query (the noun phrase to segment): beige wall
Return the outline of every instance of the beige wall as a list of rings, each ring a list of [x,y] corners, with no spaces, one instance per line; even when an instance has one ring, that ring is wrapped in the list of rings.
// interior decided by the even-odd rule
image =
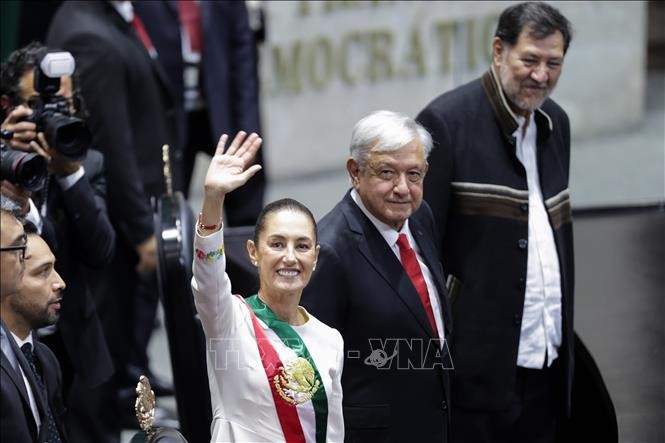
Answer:
[[[382,108],[403,111],[413,116],[438,94],[475,78],[487,69],[489,46],[498,15],[511,2],[331,1],[274,2],[266,1],[267,39],[261,50],[262,110],[270,178],[277,181],[296,177],[341,170],[346,157],[351,128],[357,120],[371,111]],[[570,114],[574,136],[579,139],[592,137],[608,130],[615,131],[636,126],[643,116],[645,79],[646,27],[646,2],[553,2],[573,24],[575,33],[558,87],[553,96]]]

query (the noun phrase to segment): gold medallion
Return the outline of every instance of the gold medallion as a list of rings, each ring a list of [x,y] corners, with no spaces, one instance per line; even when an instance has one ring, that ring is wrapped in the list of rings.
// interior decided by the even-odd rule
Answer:
[[[320,381],[316,380],[314,369],[307,359],[298,356],[297,358],[288,362],[281,369],[279,374],[274,376],[273,382],[281,397],[288,402],[296,405],[304,403],[310,400],[317,391],[320,385]]]

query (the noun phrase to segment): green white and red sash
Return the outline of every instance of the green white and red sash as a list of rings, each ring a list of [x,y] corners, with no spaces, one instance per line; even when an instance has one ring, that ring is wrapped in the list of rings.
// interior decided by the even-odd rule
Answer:
[[[312,366],[314,373],[314,379],[318,386],[311,399],[315,415],[316,443],[325,443],[327,430],[328,408],[328,403],[323,381],[313,359],[301,337],[289,324],[279,319],[269,307],[259,299],[258,294],[245,299],[250,311],[258,349],[271,391],[282,430],[287,443],[298,442],[306,442],[295,404],[285,399],[277,384],[278,377],[283,373],[285,366],[280,359],[278,354],[263,330],[257,318],[263,321],[279,338],[290,349],[299,357],[305,359]]]

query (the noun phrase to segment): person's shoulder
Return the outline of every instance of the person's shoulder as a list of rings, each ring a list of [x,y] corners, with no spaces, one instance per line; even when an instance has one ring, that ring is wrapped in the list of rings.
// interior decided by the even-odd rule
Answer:
[[[550,117],[554,120],[557,119],[563,119],[568,120],[567,114],[563,108],[556,102],[552,99],[548,97],[542,105],[540,109]]]
[[[64,2],[54,16],[49,27],[46,40],[49,46],[59,46],[67,50],[72,44],[78,49],[83,46],[94,48],[103,55],[99,60],[103,60],[110,55],[106,52],[111,50],[117,45],[118,34],[106,9],[109,5],[104,5],[105,2]]]
[[[82,161],[86,167],[90,166],[101,167],[104,161],[104,157],[103,153],[95,149],[88,149],[86,155]]]
[[[346,219],[346,215],[348,204],[348,199],[345,197],[340,201],[327,213],[317,222],[317,231],[319,238],[319,242],[334,243],[334,240],[339,239],[340,232],[348,229],[348,224]]]
[[[557,134],[565,136],[569,136],[570,132],[570,122],[567,114],[563,108],[552,99],[548,98],[538,110],[549,120],[549,125],[552,129],[554,134]]]
[[[52,18],[49,31],[53,31],[55,29],[63,33],[72,34],[79,33],[98,26],[101,21],[97,19],[98,15],[97,11],[100,5],[94,5],[95,2],[64,2],[58,9]]]
[[[482,94],[483,91],[480,79],[480,77],[465,84],[443,93],[432,100],[425,108],[439,112],[445,112],[457,110],[462,106],[467,106],[470,99]]]
[[[336,329],[326,324],[313,315],[311,312],[307,311],[309,318],[309,325],[312,329],[316,331],[316,334],[320,336],[325,338],[330,341],[339,343],[343,343],[343,339],[341,333]]]
[[[39,340],[35,340],[33,341],[36,352],[40,353],[43,359],[47,359],[47,363],[58,368],[59,370],[60,366],[56,356],[50,348]]]
[[[423,200],[419,208],[409,217],[410,223],[416,222],[414,223],[423,225],[429,229],[432,229],[434,226],[434,220],[433,213],[429,205],[426,200]]]

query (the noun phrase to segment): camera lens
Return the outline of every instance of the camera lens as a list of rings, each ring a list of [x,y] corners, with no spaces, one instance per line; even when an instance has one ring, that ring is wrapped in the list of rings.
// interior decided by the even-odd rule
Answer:
[[[11,150],[7,146],[3,146],[1,151],[0,162],[0,179],[4,179],[18,185],[31,191],[36,191],[42,188],[47,174],[47,167],[46,160],[37,154]]]
[[[58,113],[53,114],[45,117],[43,123],[45,134],[49,143],[60,153],[64,156],[72,160],[78,160],[84,157],[91,142],[91,135],[85,123],[81,120],[77,118]]]

